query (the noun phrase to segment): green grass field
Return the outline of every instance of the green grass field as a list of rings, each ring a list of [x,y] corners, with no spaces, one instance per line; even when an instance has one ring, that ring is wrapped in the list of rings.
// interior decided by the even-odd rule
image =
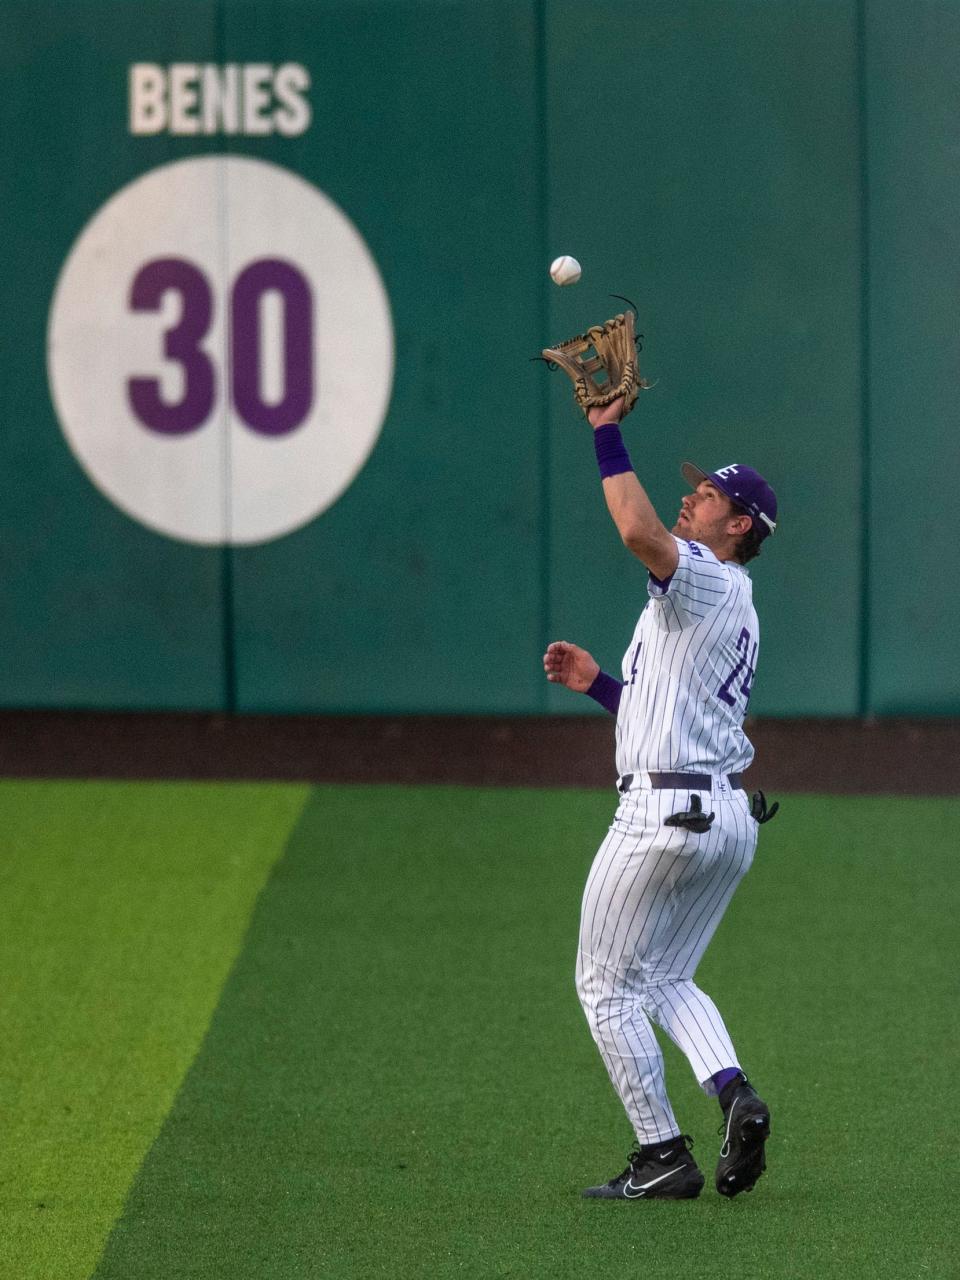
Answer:
[[[719,1116],[671,1045],[665,1048],[674,1103],[709,1179],[697,1202],[583,1202],[578,1188],[619,1172],[632,1139],[582,1018],[572,983],[579,898],[588,867],[614,808],[613,793],[445,788],[3,782],[0,791],[4,851],[0,866],[0,1275],[7,1280],[137,1280],[395,1277],[943,1277],[960,1275],[954,1192],[960,1170],[953,1121],[958,1109],[957,943],[960,801],[787,796],[697,976],[722,1007],[745,1064],[774,1111],[768,1173],[753,1193],[725,1202],[711,1189]]]

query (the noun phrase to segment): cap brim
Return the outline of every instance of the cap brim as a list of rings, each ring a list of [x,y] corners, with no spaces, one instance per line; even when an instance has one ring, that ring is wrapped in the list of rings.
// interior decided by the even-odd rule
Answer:
[[[681,465],[681,472],[684,478],[692,489],[696,489],[699,484],[703,481],[709,479],[709,474],[689,462],[683,462]]]

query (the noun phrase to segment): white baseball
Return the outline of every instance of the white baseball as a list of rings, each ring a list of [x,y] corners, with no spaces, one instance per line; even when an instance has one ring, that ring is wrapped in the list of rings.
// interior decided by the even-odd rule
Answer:
[[[550,276],[558,286],[564,286],[574,284],[580,280],[582,272],[579,262],[574,258],[568,255],[563,255],[554,260],[550,268]]]

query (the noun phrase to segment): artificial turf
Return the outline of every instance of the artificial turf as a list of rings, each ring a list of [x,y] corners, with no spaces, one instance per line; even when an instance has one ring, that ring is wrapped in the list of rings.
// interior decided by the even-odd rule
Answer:
[[[203,1036],[260,889],[306,799],[307,787],[4,782],[0,784],[0,1273],[3,1280],[84,1280],[91,1274],[139,1164],[156,1136]]]
[[[745,1064],[774,1110],[768,1172],[754,1192],[728,1203],[708,1188],[696,1203],[581,1201],[579,1187],[620,1171],[631,1139],[576,1002],[572,980],[579,892],[615,803],[606,792],[323,786],[313,790],[251,913],[249,927],[204,1037],[169,1110],[174,1060],[185,1068],[197,1044],[195,1017],[176,1054],[157,1037],[144,1043],[138,1064],[146,1079],[105,1126],[105,1148],[159,1131],[130,1186],[95,1271],[97,1280],[180,1278],[603,1276],[956,1276],[957,1232],[951,1201],[958,1165],[951,1123],[957,1108],[956,926],[960,890],[955,837],[960,801],[790,796],[772,824],[697,976],[722,1007]],[[196,982],[198,916],[184,920],[171,894],[151,906],[154,977],[137,974],[172,1007]],[[667,1045],[668,1078],[677,1111],[709,1176],[716,1153],[719,1110],[697,1088],[683,1059]],[[20,1124],[22,1187],[1,1166],[4,1218],[28,1217],[32,1166],[52,1168],[46,1147],[58,1129],[53,1088],[50,1122],[33,1138],[29,1116]],[[127,877],[127,892],[150,894],[160,850],[144,851],[136,787],[116,791],[115,822],[142,872]],[[103,1223],[107,1197],[93,1176],[42,1215]],[[79,1164],[78,1141],[96,1148],[103,1110],[59,1136],[65,1162]],[[54,863],[42,880],[51,927],[60,895],[72,891]],[[38,1023],[55,1015],[63,1000],[42,980],[31,991]],[[129,1043],[86,1044],[86,1072],[99,1073],[101,1053],[123,1062]],[[62,1266],[9,1275],[84,1276],[63,1231]],[[264,789],[249,785],[248,812],[257,831],[270,826]],[[29,933],[20,921],[20,948],[5,948],[5,964],[31,969]],[[166,1063],[157,1097],[148,1089],[150,1045]],[[208,879],[211,897],[225,868],[212,859]],[[226,948],[210,980],[220,985]]]

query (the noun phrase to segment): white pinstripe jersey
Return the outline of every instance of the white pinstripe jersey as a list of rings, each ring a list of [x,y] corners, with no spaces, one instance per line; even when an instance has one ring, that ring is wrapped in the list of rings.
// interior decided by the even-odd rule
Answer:
[[[756,665],[759,642],[758,619],[752,603],[752,582],[743,565],[720,561],[705,545],[676,538],[680,559],[674,575],[662,584],[651,576],[648,583],[649,597],[623,660],[623,687],[617,718],[617,767],[619,775],[645,770],[735,774],[747,768],[755,753],[742,728]]]

